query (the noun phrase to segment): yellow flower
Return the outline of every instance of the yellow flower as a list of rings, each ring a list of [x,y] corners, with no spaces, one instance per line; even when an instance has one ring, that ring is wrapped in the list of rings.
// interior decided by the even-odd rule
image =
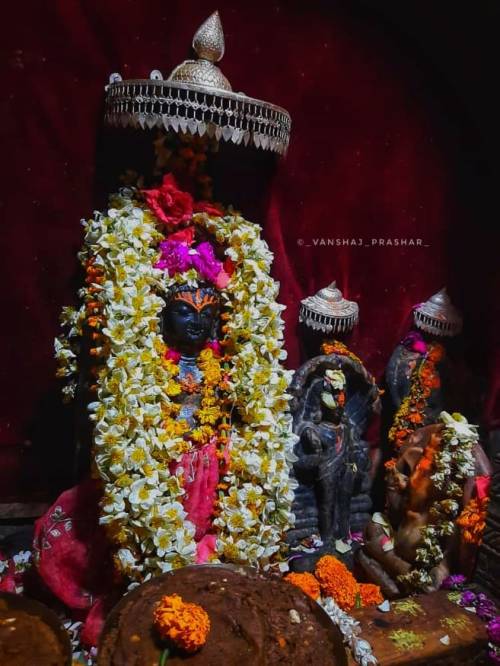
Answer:
[[[200,423],[205,424],[209,424],[214,425],[221,416],[221,411],[219,407],[215,406],[208,406],[197,411],[196,416]]]
[[[205,363],[209,362],[214,359],[214,355],[212,349],[208,348],[202,350],[199,355],[199,363]]]
[[[122,474],[117,478],[116,483],[119,487],[127,487],[131,485],[132,481],[131,477],[127,474]]]
[[[214,434],[214,430],[209,426],[203,425],[198,428],[196,428],[191,432],[190,436],[191,440],[197,443],[203,444],[207,443],[211,439]]]
[[[220,382],[222,375],[220,367],[211,365],[203,369],[204,377],[206,382],[210,384],[217,384]]]
[[[176,376],[179,372],[179,367],[170,359],[163,359],[162,361],[164,369],[168,372],[173,376]]]
[[[189,431],[189,426],[188,422],[184,419],[176,420],[170,419],[165,422],[164,427],[165,432],[168,438],[174,439],[174,438],[183,436],[187,432]]]
[[[116,448],[113,448],[110,455],[110,459],[113,465],[114,464],[118,464],[122,462],[123,462],[125,455],[123,449],[115,447]]]
[[[130,459],[134,462],[138,464],[141,464],[145,462],[146,458],[146,452],[141,448],[135,448],[131,453],[130,455]]]
[[[178,396],[181,392],[181,387],[179,383],[174,380],[169,380],[169,381],[165,389],[166,394],[170,397]]]
[[[176,416],[179,412],[182,406],[178,403],[173,402],[169,402],[169,403],[162,404],[161,408],[163,413],[165,417],[174,416]]]

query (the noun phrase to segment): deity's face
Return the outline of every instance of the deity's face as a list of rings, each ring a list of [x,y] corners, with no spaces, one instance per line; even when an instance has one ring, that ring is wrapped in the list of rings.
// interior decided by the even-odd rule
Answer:
[[[180,353],[189,356],[196,356],[203,348],[208,339],[215,337],[219,314],[219,304],[213,290],[203,288],[195,289],[186,288],[185,290],[177,292],[168,302],[163,312],[163,333],[167,344]]]

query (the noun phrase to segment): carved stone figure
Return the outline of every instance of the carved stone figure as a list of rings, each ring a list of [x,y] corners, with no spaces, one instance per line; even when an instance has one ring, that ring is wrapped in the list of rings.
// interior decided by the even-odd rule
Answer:
[[[289,390],[292,395],[291,409],[294,416],[294,431],[300,438],[295,450],[298,459],[294,466],[295,475],[299,484],[296,490],[293,508],[296,518],[295,528],[289,532],[288,539],[294,548],[318,535],[324,545],[318,552],[333,551],[337,540],[349,540],[351,533],[362,531],[370,517],[372,506],[370,496],[371,479],[369,474],[370,462],[368,445],[362,438],[369,416],[379,408],[379,393],[373,377],[367,372],[362,363],[342,342],[332,339],[325,340],[325,335],[347,335],[358,321],[359,309],[356,303],[345,298],[334,282],[314,295],[302,300],[299,319],[303,326],[301,338],[307,356],[312,357],[297,370]],[[314,557],[292,560],[292,568],[308,568],[314,562]]]
[[[367,444],[361,437],[367,417],[378,401],[378,389],[360,362],[338,354],[317,356],[307,362],[296,372],[289,390],[293,397],[291,408],[294,415],[294,431],[300,438],[295,450],[298,460],[293,466],[298,483],[293,508],[296,518],[295,528],[289,533],[289,539],[293,546],[311,535],[319,535],[326,549],[333,549],[336,540],[348,540],[350,533],[360,530],[369,519],[371,507],[368,472],[370,463]]]
[[[422,530],[427,527],[439,525],[439,517],[435,515],[436,502],[446,507],[448,486],[439,489],[432,477],[436,472],[435,458],[441,448],[445,424],[438,423],[415,430],[399,450],[397,456],[386,469],[386,515],[374,514],[365,531],[365,543],[362,551],[357,552],[357,559],[370,580],[380,585],[385,597],[394,598],[415,590],[414,586],[399,577],[406,577],[419,563],[418,552],[423,543]],[[430,580],[420,588],[427,592],[437,590],[446,576],[457,569],[468,555],[464,550],[459,529],[454,518],[449,533],[439,539],[439,547],[444,555],[429,572]],[[472,466],[469,477],[462,483],[463,495],[460,491],[456,496],[458,506],[455,510],[455,515],[466,505],[477,490],[478,480],[488,478],[491,473],[491,465],[481,446],[477,442],[471,450]]]
[[[179,372],[177,377],[182,391],[173,398],[180,407],[176,420],[184,422],[192,429],[198,426],[196,415],[201,405],[201,395],[204,379],[203,374],[198,365],[200,352],[212,341],[216,340],[219,326],[219,296],[216,289],[208,285],[193,287],[183,285],[172,291],[163,312],[163,337],[169,346],[170,352],[179,356],[178,365]],[[220,479],[221,468],[213,441],[209,441],[184,454],[179,462],[172,466],[172,472],[183,472],[185,493],[183,503],[188,519],[195,525],[196,531],[195,538],[198,543],[209,533],[217,485]]]
[[[462,408],[453,380],[446,340],[453,338],[460,333],[462,326],[462,318],[458,311],[452,304],[444,287],[427,301],[416,306],[413,310],[414,327],[396,347],[387,365],[386,376],[387,396],[385,402],[387,427],[395,426],[389,433],[389,440],[392,445],[396,444],[398,430],[415,429],[435,422],[442,410]],[[410,411],[414,414],[418,409],[418,414],[409,424],[403,412]],[[406,437],[408,433],[400,432],[400,439]]]

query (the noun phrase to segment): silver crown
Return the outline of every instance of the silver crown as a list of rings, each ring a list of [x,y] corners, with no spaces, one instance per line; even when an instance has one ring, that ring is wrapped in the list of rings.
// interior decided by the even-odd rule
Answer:
[[[175,68],[165,80],[159,70],[152,70],[149,79],[123,80],[120,74],[112,73],[106,88],[105,123],[114,126],[149,128],[160,127],[170,131],[202,135],[246,145],[250,143],[259,148],[285,155],[289,143],[291,120],[289,113],[281,107],[234,92],[229,82],[216,64],[223,56],[225,47],[223,30],[218,12],[214,12],[197,30],[192,43],[197,59],[186,60]]]
[[[326,287],[318,291],[315,295],[307,297],[301,301],[301,305],[298,320],[314,330],[319,330],[327,333],[348,332],[355,326],[359,318],[359,308],[356,302],[344,299],[342,293],[337,287],[335,281]]]
[[[413,312],[415,325],[426,332],[432,334],[439,336],[454,336],[460,333],[462,329],[462,317],[459,311],[453,306],[445,288],[444,287],[427,301],[416,306]]]

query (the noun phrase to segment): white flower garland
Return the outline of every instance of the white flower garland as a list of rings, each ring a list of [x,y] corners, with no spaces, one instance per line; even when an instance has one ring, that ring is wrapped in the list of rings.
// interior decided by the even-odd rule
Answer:
[[[335,625],[340,629],[345,643],[347,644],[356,663],[362,666],[377,665],[378,661],[372,651],[370,643],[361,637],[361,630],[360,623],[338,606],[332,597],[327,597],[318,600],[318,604],[322,607],[329,616]]]
[[[171,402],[164,389],[172,377],[160,358],[163,343],[158,322],[165,303],[160,295],[178,282],[197,286],[198,276],[193,269],[170,278],[154,266],[158,256],[158,244],[163,238],[156,218],[133,199],[133,191],[123,191],[113,199],[106,215],[98,213],[85,224],[85,245],[79,256],[84,264],[91,260],[104,279],[79,291],[84,301],[80,310],[64,309],[62,320],[69,328],[68,335],[55,341],[60,376],[69,377],[76,372],[77,340],[87,316],[89,303],[98,299],[105,322],[105,342],[98,351],[105,361],[97,379],[97,400],[89,405],[94,425],[95,464],[104,485],[101,520],[118,546],[116,560],[122,571],[135,580],[145,580],[153,574],[195,562],[194,525],[188,521],[182,503],[182,478],[169,473],[169,464],[186,451],[187,441],[164,430],[163,411]],[[234,351],[229,372],[229,392],[237,417],[230,426],[230,465],[223,479],[229,490],[219,498],[219,514],[213,523],[217,533],[216,559],[264,566],[279,549],[285,532],[293,522],[291,507],[295,482],[289,477],[294,442],[286,392],[292,373],[283,369],[279,361],[284,360],[282,306],[276,303],[279,286],[269,275],[273,255],[260,237],[260,228],[235,214],[219,218],[202,213],[193,216],[193,222],[215,236],[237,267],[222,297],[229,318],[225,323]],[[68,396],[74,395],[74,381],[65,391]]]

